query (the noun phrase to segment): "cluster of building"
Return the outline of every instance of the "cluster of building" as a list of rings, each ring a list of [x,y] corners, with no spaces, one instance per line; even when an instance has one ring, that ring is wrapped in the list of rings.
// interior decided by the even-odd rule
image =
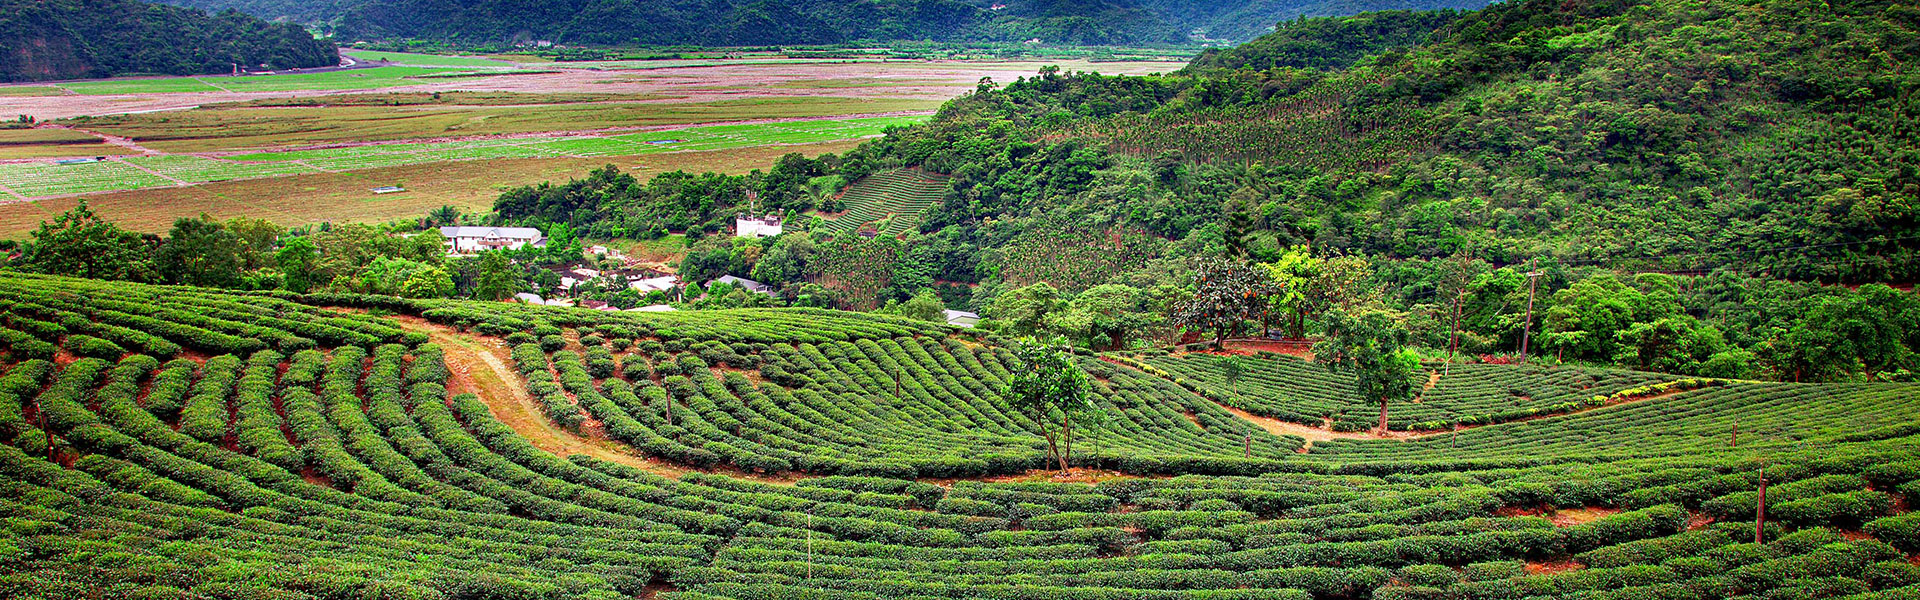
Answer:
[[[459,226],[440,228],[450,255],[468,255],[494,250],[518,250],[524,247],[545,248],[547,240],[538,229],[522,227]],[[604,271],[579,265],[556,268],[564,295],[571,296],[571,289],[591,281],[624,281],[628,288],[644,295],[657,291],[677,299],[684,299],[684,284],[677,275],[651,269],[621,269]],[[735,220],[735,236],[745,238],[773,237],[783,234],[783,223],[779,217],[742,217]],[[514,301],[532,304],[576,307],[606,311],[620,310],[602,301],[560,297],[549,299],[530,293],[515,294]],[[748,292],[777,296],[775,287],[760,282],[728,275],[710,283],[731,285]],[[943,314],[947,324],[968,328],[978,325],[982,317],[972,312],[947,310]],[[629,312],[670,312],[676,309],[664,304],[625,309]],[[619,253],[602,246],[588,247],[590,253],[624,260]]]

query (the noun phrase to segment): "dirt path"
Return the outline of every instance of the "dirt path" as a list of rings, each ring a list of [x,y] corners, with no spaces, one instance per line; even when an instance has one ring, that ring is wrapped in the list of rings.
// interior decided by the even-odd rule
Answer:
[[[630,447],[613,440],[580,435],[560,428],[546,418],[544,407],[521,386],[518,372],[508,364],[508,349],[489,341],[457,333],[415,317],[395,317],[405,328],[428,333],[432,342],[442,346],[451,375],[446,386],[450,394],[474,393],[490,408],[494,416],[538,448],[562,457],[580,454],[637,468],[654,474],[676,479],[689,473],[702,472],[636,454]],[[795,479],[728,471],[725,475],[766,483],[791,484]]]
[[[450,393],[474,393],[491,409],[495,417],[539,448],[562,457],[581,454],[642,469],[660,475],[676,478],[691,471],[654,462],[628,452],[611,442],[586,438],[561,429],[546,419],[541,405],[518,382],[518,374],[503,361],[504,348],[438,328],[410,321],[409,328],[429,332],[432,341],[442,346],[451,374],[447,386]]]

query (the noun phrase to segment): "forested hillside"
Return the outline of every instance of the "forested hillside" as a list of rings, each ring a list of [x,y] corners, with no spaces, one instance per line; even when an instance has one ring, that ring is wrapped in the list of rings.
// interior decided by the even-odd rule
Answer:
[[[235,64],[246,66],[266,65],[276,69],[329,66],[338,63],[333,43],[317,40],[298,25],[272,23],[233,11],[210,15],[202,11],[130,0],[0,0],[0,81],[50,80],[105,77],[128,74],[202,74],[231,72]]]
[[[739,0],[574,0],[534,3],[487,0],[325,0],[303,3],[286,0],[169,0],[175,4],[211,9],[235,8],[265,18],[284,18],[330,28],[343,40],[413,38],[484,44],[534,38],[573,44],[688,44],[712,46],[840,43],[858,41],[1021,42],[1036,38],[1048,44],[1119,45],[1189,42],[1196,31],[1206,38],[1242,41],[1267,32],[1276,22],[1304,16],[1343,15],[1372,10],[1402,9],[1479,8],[1485,0],[1208,0],[1196,3],[1161,0],[805,0],[782,2]]]
[[[992,324],[1098,340],[1106,326],[1148,338],[1169,322],[1163,289],[1192,286],[1196,256],[1238,258],[1281,292],[1249,316],[1292,336],[1315,336],[1324,310],[1373,306],[1395,311],[1422,345],[1446,348],[1457,331],[1464,352],[1515,353],[1533,322],[1532,352],[1632,368],[1790,380],[1913,377],[1920,329],[1899,325],[1920,314],[1908,285],[1920,277],[1917,105],[1920,9],[1894,2],[1788,3],[1718,0],[1688,3],[1531,0],[1460,14],[1382,13],[1290,23],[1260,41],[1203,56],[1182,73],[1144,78],[1053,72],[984,86],[923,125],[897,130],[844,156],[790,157],[762,175],[704,181],[676,173],[644,186],[603,178],[503,195],[498,217],[516,223],[566,222],[587,236],[648,236],[668,232],[717,233],[730,221],[725,195],[756,188],[763,203],[802,222],[841,210],[830,187],[894,167],[917,167],[954,178],[944,202],[921,219],[919,235],[700,241],[687,260],[698,272],[749,277],[851,308],[871,308],[935,293],[949,307],[984,311]],[[663,200],[700,210],[658,214]]]

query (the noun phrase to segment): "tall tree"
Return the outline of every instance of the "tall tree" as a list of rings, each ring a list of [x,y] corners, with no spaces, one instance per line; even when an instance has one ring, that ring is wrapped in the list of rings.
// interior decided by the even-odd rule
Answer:
[[[315,281],[316,270],[320,257],[318,248],[308,236],[300,236],[288,240],[274,256],[276,264],[284,275],[287,289],[297,293],[305,293],[319,282]]]
[[[1070,464],[1070,447],[1073,423],[1077,420],[1084,421],[1083,413],[1099,410],[1093,401],[1089,376],[1076,365],[1064,349],[1027,337],[1015,341],[1011,348],[1020,366],[1005,388],[1003,398],[1014,410],[1031,418],[1036,429],[1048,443],[1048,461],[1057,464],[1061,471],[1066,471]]]
[[[155,258],[159,272],[166,281],[179,284],[206,287],[234,287],[239,283],[244,261],[245,242],[208,215],[203,214],[196,218],[183,218],[176,221],[166,240],[159,249]]]
[[[1348,373],[1354,376],[1356,381],[1355,394],[1364,401],[1379,403],[1379,433],[1386,433],[1390,403],[1408,401],[1414,395],[1412,377],[1418,366],[1418,356],[1407,344],[1409,334],[1393,315],[1372,309],[1356,317],[1339,310],[1329,313],[1325,323],[1328,337],[1314,347],[1316,359],[1330,371]]]
[[[499,301],[510,297],[521,289],[519,279],[505,251],[482,252],[480,259],[479,274],[476,281],[474,294],[476,299],[490,301]]]
[[[1066,307],[1057,289],[1045,282],[1039,282],[1001,295],[995,299],[988,311],[988,316],[1007,323],[1014,334],[1030,336],[1044,331],[1052,314]]]
[[[1271,285],[1265,270],[1252,268],[1247,264],[1236,261],[1213,259],[1203,259],[1195,275],[1195,291],[1193,297],[1180,305],[1175,314],[1174,321],[1178,327],[1214,332],[1214,348],[1223,350],[1225,338],[1243,326],[1246,321],[1257,318],[1265,307]]]
[[[157,279],[153,256],[155,241],[102,220],[91,211],[86,201],[82,199],[75,207],[58,216],[50,223],[44,221],[31,235],[31,239],[24,247],[19,265],[23,270],[48,274],[95,279],[150,281]]]

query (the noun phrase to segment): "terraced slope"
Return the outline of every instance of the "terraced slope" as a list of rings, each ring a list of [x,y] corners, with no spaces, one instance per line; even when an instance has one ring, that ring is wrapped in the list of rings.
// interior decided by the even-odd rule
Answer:
[[[923,215],[943,200],[951,177],[914,169],[898,169],[874,174],[848,187],[839,198],[845,210],[825,221],[822,230],[833,235],[852,235],[872,224],[879,235],[896,236],[916,230]]]
[[[1389,430],[1443,430],[1455,426],[1505,422],[1596,407],[1612,401],[1664,392],[1671,388],[1700,388],[1708,383],[1649,373],[1595,369],[1497,365],[1453,365],[1441,376],[1442,365],[1429,365],[1415,373],[1415,390],[1422,390],[1415,401],[1389,406]],[[1328,425],[1339,431],[1359,431],[1377,427],[1378,404],[1360,401],[1352,391],[1352,378],[1295,356],[1265,353],[1244,358],[1251,366],[1249,373],[1236,383],[1227,382],[1217,356],[1203,353],[1175,353],[1117,358],[1123,361],[1138,360],[1173,376],[1183,385],[1225,404],[1258,415],[1315,426]]]
[[[1158,375],[1088,359],[1114,414],[1084,461],[1158,478],[1105,473],[1098,482],[904,478],[1019,464],[1035,440],[984,391],[1008,366],[992,343],[893,318],[820,311],[737,311],[657,315],[354,296],[292,298],[0,274],[0,592],[9,598],[838,599],[1100,599],[1911,598],[1920,593],[1920,521],[1905,508],[1920,495],[1920,389],[1903,385],[1732,384],[1557,417],[1419,439],[1324,442],[1299,455],[1288,438],[1254,437],[1253,459],[1232,458],[1250,427]],[[447,392],[470,369],[430,340],[512,348],[507,355],[548,417],[586,437],[618,436],[652,459],[716,469],[670,478],[620,462],[541,451],[477,396]],[[782,465],[801,471],[839,473],[789,482],[745,473]],[[1768,486],[1764,543],[1752,542],[1762,464]],[[1737,417],[1744,435],[1732,449],[1722,426]]]

